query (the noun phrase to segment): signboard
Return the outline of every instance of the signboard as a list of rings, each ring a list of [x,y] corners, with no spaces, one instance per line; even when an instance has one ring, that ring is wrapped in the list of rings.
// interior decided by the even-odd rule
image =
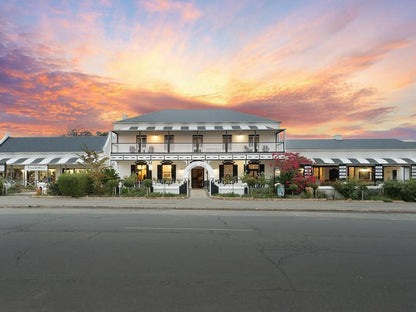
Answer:
[[[339,165],[339,179],[347,179],[347,166],[345,165]]]
[[[412,165],[411,168],[411,177],[412,179],[416,179],[416,165]]]
[[[46,171],[48,170],[48,166],[46,165],[25,165],[24,168],[25,171]]]
[[[309,177],[312,176],[313,171],[312,166],[308,165],[305,165],[304,168],[304,175],[305,177]]]
[[[375,174],[375,180],[382,180],[384,179],[383,174],[384,170],[383,169],[383,165],[375,165],[375,170],[374,168]]]

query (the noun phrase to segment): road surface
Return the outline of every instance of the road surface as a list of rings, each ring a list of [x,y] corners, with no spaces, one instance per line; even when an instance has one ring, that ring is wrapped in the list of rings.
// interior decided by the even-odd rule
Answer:
[[[84,209],[0,209],[0,311],[251,311],[416,311],[416,214],[366,214],[314,212],[201,211]]]

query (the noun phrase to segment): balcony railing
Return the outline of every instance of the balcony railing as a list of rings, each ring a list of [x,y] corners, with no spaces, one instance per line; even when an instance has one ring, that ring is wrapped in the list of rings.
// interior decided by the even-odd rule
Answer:
[[[231,143],[227,144],[221,143],[205,143],[201,144],[185,143],[174,143],[170,144],[158,143],[134,144],[128,143],[113,143],[111,153],[114,154],[120,153],[124,154],[129,153],[141,154],[182,153],[263,153],[284,152],[285,150],[284,142],[260,142],[255,144],[246,142],[248,143]]]

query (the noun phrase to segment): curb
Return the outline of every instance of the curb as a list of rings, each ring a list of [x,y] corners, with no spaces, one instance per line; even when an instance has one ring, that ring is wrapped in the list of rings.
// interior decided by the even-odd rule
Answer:
[[[120,206],[112,207],[100,205],[92,206],[66,205],[47,206],[41,205],[0,205],[0,209],[23,209],[27,208],[36,209],[95,209],[122,210],[181,210],[186,211],[190,210],[201,211],[253,211],[276,212],[319,212],[342,213],[373,213],[394,214],[399,213],[416,214],[416,210],[408,210],[376,209],[372,210],[366,209],[337,209],[307,208],[254,208],[243,208],[227,207],[201,208],[195,207],[191,208],[178,206],[168,207],[140,206],[142,207]]]

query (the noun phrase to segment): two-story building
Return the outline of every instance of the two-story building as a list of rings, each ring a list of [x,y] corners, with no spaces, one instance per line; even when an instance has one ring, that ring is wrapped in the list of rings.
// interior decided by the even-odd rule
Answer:
[[[280,129],[280,121],[260,117],[226,109],[167,109],[135,117],[121,120],[114,123],[114,129],[111,134],[111,161],[112,165],[122,177],[132,174],[137,174],[139,180],[150,178],[157,182],[169,182],[181,184],[184,180],[188,180],[191,188],[202,188],[207,181],[215,180],[221,182],[225,180],[238,182],[239,178],[245,174],[256,176],[263,172],[267,175],[272,175],[272,167],[267,165],[272,161],[273,152],[285,152],[285,129]]]
[[[245,191],[240,178],[247,174],[255,177],[262,173],[269,178],[279,173],[272,165],[274,164],[273,153],[295,152],[313,160],[313,164],[305,166],[304,174],[313,174],[319,181],[329,181],[355,179],[375,184],[390,180],[407,180],[416,178],[416,142],[407,142],[395,139],[345,139],[338,135],[332,139],[286,140],[285,129],[280,128],[280,121],[225,109],[167,109],[131,118],[125,118],[114,123],[114,128],[107,137],[34,137],[18,138],[6,136],[0,140],[0,176],[13,180],[33,181],[52,180],[65,172],[78,172],[84,170],[79,155],[83,153],[83,146],[87,145],[90,150],[98,151],[101,156],[109,159],[108,165],[115,169],[121,178],[135,174],[139,180],[152,179],[155,192],[171,192],[175,193],[187,191],[188,187],[201,188],[207,185],[216,188],[218,192],[234,192],[240,194]]]

